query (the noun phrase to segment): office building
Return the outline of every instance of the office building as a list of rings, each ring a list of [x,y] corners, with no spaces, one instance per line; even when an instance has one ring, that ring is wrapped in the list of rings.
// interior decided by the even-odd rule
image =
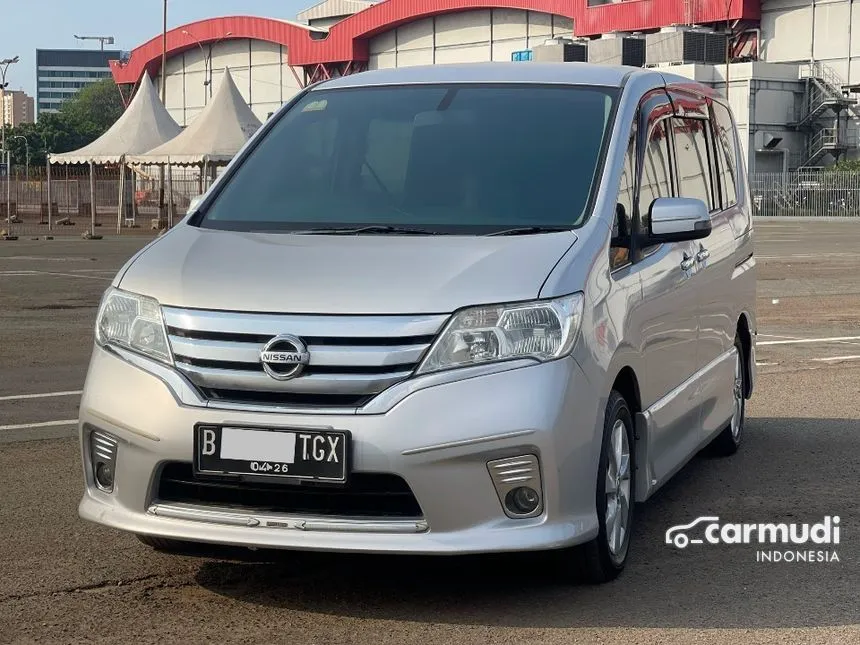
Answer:
[[[116,50],[48,49],[36,49],[37,81],[36,106],[37,115],[57,112],[61,105],[79,92],[81,88],[111,76],[110,67],[108,61],[121,59],[121,52]]]
[[[16,127],[24,123],[32,123],[34,120],[34,98],[21,91],[14,91],[6,90],[3,97],[2,114],[3,120],[7,127]]]

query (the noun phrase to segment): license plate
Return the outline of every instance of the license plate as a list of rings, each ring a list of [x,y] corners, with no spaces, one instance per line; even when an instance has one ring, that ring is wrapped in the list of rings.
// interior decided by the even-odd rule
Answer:
[[[287,429],[222,426],[202,426],[195,427],[195,471],[201,475],[249,478],[261,477],[294,480],[312,480],[343,484],[347,480],[348,433],[343,431],[310,431]]]

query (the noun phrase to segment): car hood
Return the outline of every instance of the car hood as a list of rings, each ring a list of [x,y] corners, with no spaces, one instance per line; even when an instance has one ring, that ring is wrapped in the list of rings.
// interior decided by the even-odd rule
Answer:
[[[468,305],[534,299],[555,264],[577,239],[573,232],[498,237],[456,236],[351,235],[347,236],[243,233],[202,229],[182,224],[145,249],[129,266],[119,282],[120,288],[154,297],[164,305],[192,308],[281,313],[361,314],[447,313]]]

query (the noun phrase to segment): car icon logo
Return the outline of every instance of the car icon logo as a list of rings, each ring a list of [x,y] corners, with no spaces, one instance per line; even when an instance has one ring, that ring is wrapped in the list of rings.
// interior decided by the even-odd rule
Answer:
[[[703,540],[699,538],[691,539],[686,532],[690,529],[700,524],[707,523],[719,522],[719,517],[707,516],[698,518],[688,524],[673,526],[666,531],[665,540],[665,544],[672,544],[679,549],[684,549],[690,544],[702,544]]]

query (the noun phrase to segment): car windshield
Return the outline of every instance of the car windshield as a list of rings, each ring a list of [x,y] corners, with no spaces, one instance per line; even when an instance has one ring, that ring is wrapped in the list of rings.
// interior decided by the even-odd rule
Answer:
[[[347,234],[523,234],[574,228],[584,221],[590,196],[597,179],[617,89],[578,86],[414,85],[311,91],[283,114],[230,176],[196,222],[200,227],[230,230]]]

